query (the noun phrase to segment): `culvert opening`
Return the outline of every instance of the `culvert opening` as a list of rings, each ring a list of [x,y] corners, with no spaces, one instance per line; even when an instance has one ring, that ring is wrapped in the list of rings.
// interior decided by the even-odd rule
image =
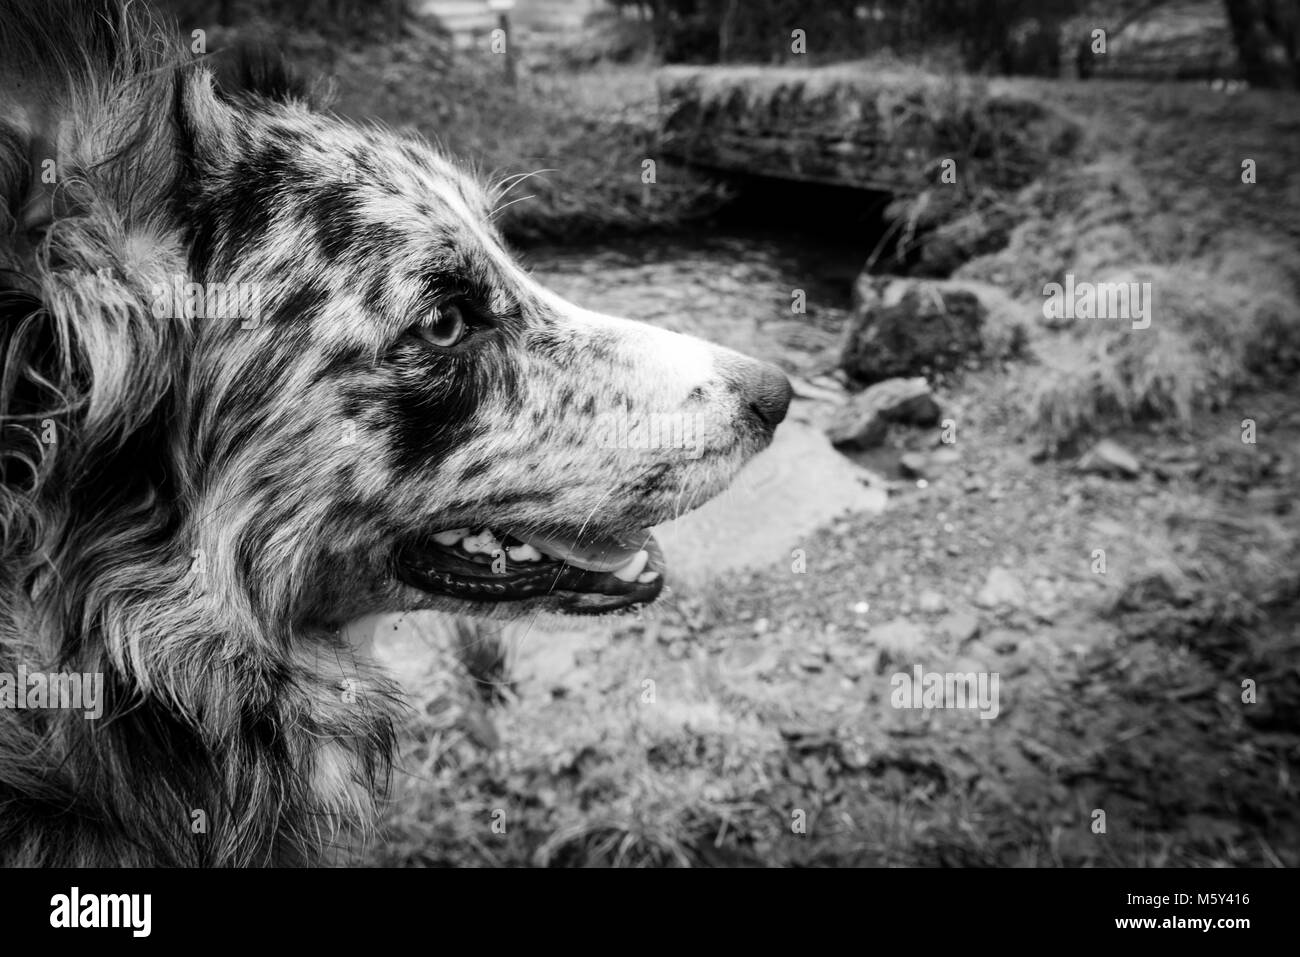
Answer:
[[[858,256],[861,264],[872,261],[872,272],[905,275],[921,261],[918,237],[909,235],[904,224],[886,213],[896,194],[891,192],[757,175],[742,174],[731,179],[735,197],[716,214],[719,225],[732,230],[779,230],[794,238],[805,238],[818,245],[833,243]]]

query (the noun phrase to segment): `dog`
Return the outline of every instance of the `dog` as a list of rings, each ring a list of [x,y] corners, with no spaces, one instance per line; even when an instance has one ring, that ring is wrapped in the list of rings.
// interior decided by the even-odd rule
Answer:
[[[372,823],[389,778],[400,692],[341,636],[344,623],[377,611],[435,609],[460,615],[607,614],[655,600],[665,582],[665,560],[647,529],[711,498],[770,440],[792,397],[778,368],[680,334],[583,310],[542,287],[509,253],[492,216],[500,197],[419,138],[347,123],[313,105],[299,84],[263,57],[216,69],[137,6],[109,2],[0,0],[0,679],[0,812],[0,862],[11,865],[303,865]],[[618,430],[649,416],[690,419],[691,445],[619,441]]]

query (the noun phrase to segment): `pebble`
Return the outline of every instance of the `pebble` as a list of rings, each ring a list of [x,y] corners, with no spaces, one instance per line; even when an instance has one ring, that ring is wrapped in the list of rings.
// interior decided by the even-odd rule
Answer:
[[[947,606],[944,596],[935,590],[929,589],[922,591],[918,599],[918,606],[919,610],[925,613],[939,613],[945,611]]]
[[[984,585],[975,598],[975,602],[979,607],[992,609],[1003,606],[1014,608],[1022,608],[1027,599],[1026,590],[1017,577],[1004,567],[995,567],[989,572]]]

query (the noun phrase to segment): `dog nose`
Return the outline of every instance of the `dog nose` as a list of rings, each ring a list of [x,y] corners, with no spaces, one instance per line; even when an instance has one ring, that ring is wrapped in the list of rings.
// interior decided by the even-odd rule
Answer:
[[[784,420],[793,395],[792,387],[786,375],[777,367],[770,363],[745,357],[739,357],[728,364],[727,377],[731,385],[761,422],[770,432]]]
[[[752,389],[750,405],[769,428],[774,429],[784,420],[793,396],[792,386],[787,376],[776,365],[765,363],[759,363],[760,368]]]

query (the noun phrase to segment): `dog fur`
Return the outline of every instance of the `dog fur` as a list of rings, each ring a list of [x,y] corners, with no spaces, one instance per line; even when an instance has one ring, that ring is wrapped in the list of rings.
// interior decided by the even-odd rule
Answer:
[[[371,822],[389,773],[398,690],[341,637],[340,625],[367,612],[433,608],[460,613],[603,610],[593,598],[569,594],[494,605],[419,591],[392,574],[393,547],[411,533],[506,518],[516,527],[647,528],[715,495],[769,438],[790,397],[776,370],[701,341],[579,309],[544,289],[510,257],[491,217],[498,198],[425,142],[378,128],[357,128],[317,109],[282,72],[250,60],[225,79],[138,8],[107,2],[0,0],[0,674],[25,669],[103,674],[105,714],[0,708],[0,863],[33,865],[254,865],[304,863]],[[695,414],[708,423],[691,458],[595,441],[592,421],[609,414]],[[257,290],[257,316],[190,307],[159,318],[159,292],[193,283]],[[471,334],[452,348],[432,345],[418,333],[448,296],[471,307]]]

